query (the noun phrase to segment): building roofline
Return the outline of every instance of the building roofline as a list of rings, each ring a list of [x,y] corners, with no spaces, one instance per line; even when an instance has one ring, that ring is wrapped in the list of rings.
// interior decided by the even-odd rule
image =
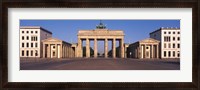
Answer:
[[[47,29],[42,28],[44,27],[38,26],[20,26],[20,29],[40,29],[51,34],[52,34],[52,32],[47,30]]]
[[[154,31],[149,33],[150,34],[157,32],[161,30],[180,30],[180,28],[174,27],[162,27]]]

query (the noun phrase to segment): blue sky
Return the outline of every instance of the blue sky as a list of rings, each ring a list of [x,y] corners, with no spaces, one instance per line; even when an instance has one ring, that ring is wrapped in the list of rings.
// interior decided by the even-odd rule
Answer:
[[[106,25],[108,30],[123,30],[125,34],[125,43],[132,43],[149,37],[149,33],[158,29],[161,27],[180,27],[180,20],[102,20],[102,23]],[[67,42],[77,43],[77,36],[78,30],[91,30],[95,29],[96,25],[98,25],[100,21],[101,20],[20,20],[20,26],[40,26],[52,32],[53,33],[53,37],[63,40]],[[104,52],[102,51],[101,51],[103,47],[103,43],[104,42],[100,41],[98,43],[98,50],[100,50],[100,52]],[[111,43],[110,41],[109,44],[109,48],[110,50]],[[94,42],[91,42],[91,47],[93,43]]]

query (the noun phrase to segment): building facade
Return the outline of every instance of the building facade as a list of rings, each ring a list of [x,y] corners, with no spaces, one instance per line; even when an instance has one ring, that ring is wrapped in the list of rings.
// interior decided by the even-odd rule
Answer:
[[[42,45],[41,40],[48,39],[46,38],[52,37],[52,32],[49,31],[41,27],[37,26],[23,26],[21,27],[20,28],[20,57],[42,57]]]
[[[71,44],[61,40],[54,38],[47,38],[49,39],[42,40],[43,52],[43,58],[68,58],[75,57],[75,50],[73,49]]]
[[[160,41],[150,38],[148,38],[143,40],[130,44],[127,51],[128,56],[127,54],[128,59],[129,58],[135,58],[142,59],[147,58],[145,59],[155,58],[159,58],[159,45]]]
[[[174,27],[168,28],[163,28],[163,27],[159,29],[150,33],[150,38],[153,38],[160,41],[160,49],[159,51],[161,52],[159,56],[162,58],[180,58],[180,35],[181,31],[180,28],[172,28]]]

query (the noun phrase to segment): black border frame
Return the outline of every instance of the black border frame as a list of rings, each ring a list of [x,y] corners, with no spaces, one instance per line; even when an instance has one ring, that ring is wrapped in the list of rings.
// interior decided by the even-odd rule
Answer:
[[[44,0],[30,0],[26,1],[20,0],[3,0],[1,3],[1,16],[1,26],[2,24],[0,31],[1,40],[0,44],[1,46],[0,50],[1,66],[1,85],[0,85],[2,89],[15,88],[52,88],[50,87],[57,88],[140,88],[138,89],[145,88],[150,88],[159,89],[163,88],[167,89],[179,89],[196,90],[200,89],[199,80],[200,75],[199,66],[200,68],[199,61],[199,56],[200,50],[199,43],[200,45],[199,38],[199,27],[198,25],[200,22],[199,18],[200,14],[199,10],[200,8],[200,1],[196,0],[163,0],[109,0],[86,0],[82,1],[78,0],[65,0],[67,1],[61,0],[48,0],[50,1]],[[55,83],[51,82],[49,83],[39,82],[41,83],[27,82],[21,83],[15,82],[8,82],[8,23],[8,8],[75,8],[73,7],[80,8],[133,8],[192,8],[192,35],[193,33],[192,40],[192,48],[193,56],[192,62],[193,60],[192,69],[192,82],[190,83],[183,83],[185,82],[177,83],[175,82],[171,83],[165,82],[161,83],[153,82],[148,83],[138,82],[129,83],[127,82],[120,82],[118,83],[114,82],[108,83],[110,82],[101,82],[103,83],[97,82],[91,83],[85,82],[77,83],[79,82],[69,83],[71,82],[61,83]]]

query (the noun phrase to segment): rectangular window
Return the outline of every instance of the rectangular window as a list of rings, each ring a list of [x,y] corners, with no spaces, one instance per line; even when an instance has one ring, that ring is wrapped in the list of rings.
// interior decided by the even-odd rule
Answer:
[[[35,43],[35,47],[37,47],[37,43]]]
[[[29,43],[27,43],[27,47],[29,47]]]
[[[176,32],[179,34],[180,34],[180,32]]]
[[[168,32],[168,34],[171,34],[171,32]]]
[[[164,43],[164,48],[166,48],[166,43]]]
[[[22,56],[24,56],[24,50],[22,50]]]
[[[172,33],[175,34],[175,32]]]
[[[35,38],[37,42],[37,35]]]
[[[27,49],[26,56],[29,56],[29,51]]]
[[[177,48],[180,48],[180,44],[177,44]]]
[[[26,32],[29,33],[29,31]]]
[[[169,36],[169,41],[171,41],[171,38]]]
[[[168,51],[168,57],[171,57],[171,53],[172,52]]]
[[[31,43],[31,47],[33,47],[33,43]]]
[[[164,57],[166,57],[166,51],[164,51]]]
[[[24,36],[22,36],[22,40],[24,40]]]
[[[175,51],[173,51],[173,57],[175,57]]]
[[[177,40],[180,41],[180,37],[178,37]]]
[[[38,54],[36,49],[35,52],[35,56],[39,55]]]
[[[31,49],[31,56],[33,56],[33,51]]]
[[[168,48],[171,48],[171,43],[169,43],[168,46]]]
[[[22,47],[24,47],[24,43],[22,43]]]
[[[175,48],[175,44],[173,42],[173,48]]]
[[[33,31],[30,32],[33,33]]]
[[[173,37],[173,41],[175,41],[175,37]]]
[[[27,40],[29,40],[29,37],[27,35]]]
[[[37,31],[34,32],[37,33]]]
[[[21,32],[24,33],[24,31]]]
[[[180,52],[178,50],[177,57],[180,57]]]

